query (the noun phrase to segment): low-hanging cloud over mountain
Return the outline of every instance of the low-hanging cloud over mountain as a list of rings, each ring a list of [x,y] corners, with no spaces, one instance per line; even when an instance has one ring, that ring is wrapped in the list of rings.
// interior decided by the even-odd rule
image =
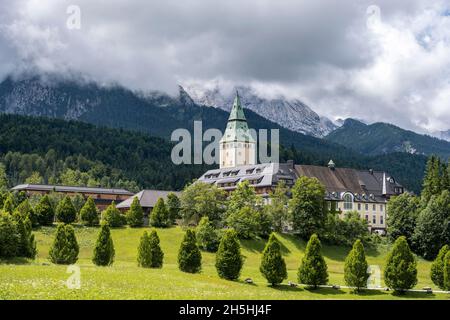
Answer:
[[[370,122],[379,121],[389,122],[418,131],[427,132],[450,129],[450,4],[444,0],[317,1],[301,0],[274,1],[270,0],[224,1],[188,0],[151,1],[25,0],[10,1],[0,0],[0,78],[11,72],[34,71],[65,74],[78,73],[103,83],[117,82],[133,89],[175,91],[178,83],[222,84],[225,88],[240,84],[251,85],[263,95],[270,97],[280,95],[303,100],[318,112],[331,118],[356,117]],[[71,5],[79,6],[81,15],[80,29],[67,28],[67,20],[72,17]]]

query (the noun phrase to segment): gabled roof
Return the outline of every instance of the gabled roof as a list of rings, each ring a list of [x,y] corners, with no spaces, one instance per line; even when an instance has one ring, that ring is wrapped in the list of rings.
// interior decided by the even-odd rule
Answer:
[[[110,188],[88,187],[73,186],[55,185],[31,184],[22,184],[14,187],[10,190],[17,191],[42,191],[49,192],[53,191],[58,192],[83,193],[107,194],[124,195],[132,195],[133,193],[127,190],[123,189]]]
[[[180,196],[180,192],[171,191],[155,190],[142,190],[142,191],[119,203],[116,207],[120,209],[122,208],[125,209],[130,207],[133,200],[136,196],[139,200],[140,204],[143,208],[153,208],[160,197],[166,200],[169,193],[174,193],[178,196]]]

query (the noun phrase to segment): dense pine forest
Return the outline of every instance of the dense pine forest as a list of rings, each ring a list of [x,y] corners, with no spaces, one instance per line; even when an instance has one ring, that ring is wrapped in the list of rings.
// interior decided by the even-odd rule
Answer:
[[[123,187],[133,191],[143,188],[155,188],[173,190],[180,190],[187,183],[200,176],[208,167],[204,165],[173,165],[170,156],[173,143],[164,138],[152,137],[145,133],[102,127],[75,121],[67,121],[42,117],[35,117],[12,115],[0,115],[0,159],[8,187],[21,183],[47,183],[112,187]],[[332,158],[341,167],[353,167],[363,169],[387,170],[410,190],[419,193],[426,160],[424,156],[395,153],[371,157],[344,152],[348,149],[322,150],[319,145],[313,152],[313,142],[319,139],[311,138],[311,142],[305,141],[305,148],[301,148],[298,143],[281,148],[281,160],[293,159],[296,163],[324,165]]]

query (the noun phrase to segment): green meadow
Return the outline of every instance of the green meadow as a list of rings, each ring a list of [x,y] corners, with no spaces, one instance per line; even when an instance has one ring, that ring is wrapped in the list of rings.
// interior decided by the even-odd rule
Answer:
[[[47,258],[49,249],[54,237],[56,227],[44,227],[35,231],[39,256],[33,261],[16,259],[0,262],[0,299],[287,299],[291,300],[296,299],[450,299],[450,294],[409,293],[399,296],[393,295],[392,292],[368,290],[359,294],[353,293],[346,289],[324,289],[311,290],[301,287],[294,288],[287,285],[288,281],[297,282],[297,270],[304,252],[306,243],[291,235],[279,235],[288,269],[288,278],[281,286],[269,287],[259,271],[261,253],[266,243],[262,240],[241,241],[242,253],[246,258],[239,282],[223,280],[218,277],[214,266],[215,254],[202,252],[203,261],[201,274],[186,274],[177,269],[177,253],[184,233],[182,228],[158,229],[162,248],[165,254],[163,269],[144,269],[137,266],[136,258],[139,239],[145,228],[131,228],[113,229],[112,233],[116,254],[114,265],[107,267],[96,267],[91,260],[93,249],[99,229],[76,226],[76,233],[80,249],[79,259],[77,264],[80,268],[81,285],[80,289],[69,289],[65,283],[71,274],[67,272],[67,266],[52,265]],[[328,266],[330,284],[344,285],[344,260],[350,248],[323,246],[323,250]],[[431,262],[418,258],[418,283],[416,288],[430,287],[436,289],[429,276]],[[377,249],[366,250],[368,262],[372,265],[378,265],[383,269],[389,247],[380,245]],[[244,282],[245,278],[251,278],[254,282],[250,284]]]

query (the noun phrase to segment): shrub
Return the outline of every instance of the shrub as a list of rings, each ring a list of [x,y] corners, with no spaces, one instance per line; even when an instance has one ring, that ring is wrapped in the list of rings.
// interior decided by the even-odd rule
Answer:
[[[387,259],[387,264],[384,273],[385,282],[387,286],[397,292],[403,292],[404,290],[413,288],[417,282],[417,263],[413,254],[410,249],[405,236],[401,236],[396,240],[392,249]]]
[[[298,280],[299,282],[316,288],[320,285],[324,285],[328,283],[328,278],[327,265],[321,253],[321,244],[319,239],[317,235],[313,234],[308,242],[304,256],[300,267],[298,271]]]
[[[141,238],[140,243],[138,250],[138,265],[142,267],[149,268],[162,268],[163,263],[164,254],[160,246],[160,241],[156,230],[152,230],[149,236],[146,230]]]
[[[218,248],[220,240],[219,232],[215,229],[213,225],[209,220],[209,218],[205,216],[206,217],[202,217],[196,229],[196,235],[199,247],[203,250],[210,252],[216,252]]]
[[[450,251],[445,255],[444,260],[444,289],[446,290],[450,290]]]
[[[446,255],[450,250],[449,246],[445,244],[440,250],[434,262],[432,263],[431,268],[431,272],[430,272],[433,283],[443,290],[445,290],[444,275],[444,259]]]
[[[14,210],[15,206],[14,200],[12,194],[9,194],[5,201],[4,200],[3,211],[6,213],[12,214]]]
[[[94,250],[93,263],[99,266],[108,266],[112,264],[114,260],[115,252],[114,246],[110,231],[108,224],[102,224],[101,227]]]
[[[226,231],[223,236],[220,242],[218,250],[216,256],[216,261],[215,265],[219,276],[222,278],[229,280],[234,280],[238,279],[243,265],[243,258],[242,258],[240,246],[237,234],[233,229]]]
[[[287,276],[286,264],[282,256],[280,244],[277,239],[274,233],[272,233],[264,249],[262,254],[262,258],[260,267],[260,271],[270,284],[271,283],[273,286],[281,283]]]
[[[368,267],[368,264],[365,256],[364,247],[361,241],[357,240],[354,244],[352,249],[348,255],[345,260],[344,273],[345,282],[349,286],[356,287],[357,291],[367,286],[367,281],[370,276],[367,271]]]
[[[81,209],[80,212],[80,221],[88,226],[93,226],[98,225],[99,221],[99,213],[94,201],[90,196],[87,200]]]
[[[75,209],[69,196],[65,196],[59,203],[56,209],[56,215],[57,221],[67,224],[75,222],[77,213]]]
[[[179,269],[184,272],[193,273],[197,273],[201,271],[201,262],[202,258],[201,253],[197,245],[195,233],[193,230],[187,230],[180,247],[178,255],[178,261]]]
[[[125,223],[124,218],[121,213],[116,207],[115,203],[113,201],[112,204],[108,206],[106,210],[102,212],[102,222],[106,223],[112,228],[122,227]]]
[[[17,228],[17,224],[10,214],[6,213],[0,213],[0,258],[9,258],[13,257],[17,255],[19,249],[18,244],[20,240],[20,236]]]
[[[49,252],[50,259],[52,263],[59,264],[74,264],[78,260],[79,248],[76,238],[73,226],[66,224],[59,224],[57,227],[55,238]]]
[[[170,217],[164,202],[163,198],[159,198],[157,202],[151,212],[150,217],[150,222],[151,226],[163,228],[167,227],[171,225]]]
[[[52,225],[55,217],[55,211],[51,203],[48,195],[44,195],[39,201],[34,210],[38,221],[39,225],[46,226]]]
[[[144,212],[137,197],[134,197],[131,205],[129,210],[128,210],[126,214],[126,218],[127,222],[130,227],[141,227],[143,224]]]

